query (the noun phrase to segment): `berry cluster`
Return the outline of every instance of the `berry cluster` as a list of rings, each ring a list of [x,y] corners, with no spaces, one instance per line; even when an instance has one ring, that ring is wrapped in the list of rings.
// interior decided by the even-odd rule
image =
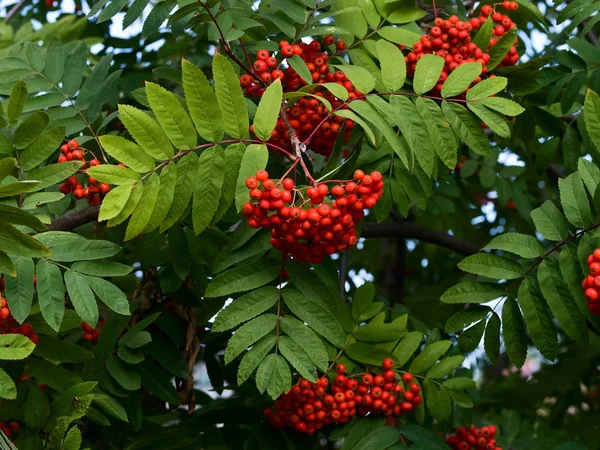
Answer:
[[[506,32],[515,25],[509,17],[498,12],[494,12],[493,6],[483,5],[481,17],[474,17],[467,21],[461,21],[455,14],[444,20],[438,17],[434,21],[434,26],[429,30],[429,34],[422,35],[420,41],[414,44],[412,51],[405,56],[408,76],[414,76],[417,62],[425,54],[434,54],[445,59],[445,65],[437,84],[432,90],[433,95],[440,95],[443,83],[452,72],[461,65],[470,62],[479,62],[483,65],[482,75],[487,74],[487,64],[490,59],[489,51]],[[479,29],[490,15],[496,25],[493,29],[488,48],[480,48],[473,42],[471,33]],[[498,67],[505,65],[513,65],[518,61],[519,57],[515,46],[513,46]],[[518,7],[518,3],[505,1],[501,4],[503,8],[514,12]],[[481,81],[481,76],[474,80],[473,85]]]
[[[14,421],[9,421],[11,422],[0,422],[0,429],[4,434],[6,437],[10,439],[13,444],[15,443],[14,439],[16,438],[16,434],[20,431],[20,425],[18,422]]]
[[[331,112],[322,102],[313,97],[300,99],[287,105],[286,116],[290,124],[302,142],[311,136],[310,148],[317,153],[328,155],[332,152],[334,144],[345,124],[344,139],[347,139],[354,125],[354,121],[338,116],[328,116]],[[344,87],[348,93],[348,100],[353,100],[362,94],[353,85],[342,71],[335,71],[328,65],[328,61],[334,50],[345,51],[346,45],[342,39],[335,42],[333,35],[327,35],[323,40],[323,44],[315,39],[309,43],[301,43],[293,45],[286,41],[281,41],[278,55],[283,59],[296,55],[302,58],[310,72],[313,84],[334,83]],[[264,85],[280,78],[284,92],[296,91],[307,84],[291,66],[280,70],[281,62],[266,50],[259,50],[253,66],[254,78],[246,73],[240,77],[241,85],[248,96],[261,96],[264,91]],[[280,118],[269,142],[284,148],[290,148],[290,137],[284,121]],[[343,102],[326,89],[318,86],[308,92],[314,96],[326,99],[335,110],[343,107]]]
[[[61,193],[68,194],[72,192],[74,197],[77,199],[87,198],[90,206],[95,206],[101,203],[101,199],[110,191],[110,186],[104,183],[100,183],[92,177],[88,178],[87,187],[84,187],[76,176],[70,176],[65,183],[60,185],[59,190]],[[60,147],[61,154],[58,158],[58,163],[76,160],[83,161],[84,163],[81,168],[81,170],[85,169],[88,165],[91,167],[100,165],[100,161],[95,158],[87,162],[83,151],[79,147],[79,143],[75,140],[71,140]]]
[[[402,377],[402,383],[396,383],[396,373],[392,370],[394,363],[389,357],[382,364],[384,374],[375,376],[368,374],[363,375],[360,383],[354,378],[346,376],[346,367],[338,363],[333,384],[325,377],[319,378],[315,384],[305,379],[300,380],[289,392],[280,396],[275,402],[272,408],[268,408],[264,412],[271,425],[280,429],[291,428],[303,433],[312,434],[327,424],[344,423],[356,415],[378,414],[390,417],[394,416],[398,417],[413,410],[422,400],[419,395],[420,387],[414,382],[411,374],[405,373]]]
[[[96,328],[94,328],[85,322],[81,322],[81,327],[84,331],[83,335],[83,339],[93,344],[96,344],[100,335],[102,329],[105,323],[105,319],[101,317]]]
[[[355,245],[358,240],[355,224],[363,218],[364,214],[363,210],[373,208],[382,196],[383,183],[381,173],[374,171],[369,176],[360,170],[354,172],[354,181],[340,181],[330,189],[325,183],[303,189],[296,189],[293,180],[289,178],[281,179],[276,183],[270,178],[267,171],[259,170],[254,177],[250,177],[245,181],[252,200],[243,206],[242,213],[248,220],[248,225],[253,228],[270,228],[272,234],[271,245],[297,260],[320,263],[326,255],[339,252]]]
[[[459,450],[469,450],[473,449],[478,450],[502,450],[502,448],[496,445],[496,441],[494,437],[497,431],[496,427],[492,425],[480,427],[479,429],[472,425],[467,428],[462,427],[456,429],[455,434],[447,437],[446,442],[452,449]]]
[[[19,334],[29,338],[34,344],[38,343],[39,339],[38,335],[34,331],[33,327],[30,323],[26,322],[19,326],[12,316],[6,299],[0,296],[0,334]]]
[[[591,273],[582,282],[582,286],[586,299],[586,303],[589,311],[593,314],[600,315],[600,248],[596,248],[592,254],[588,256],[587,262]]]

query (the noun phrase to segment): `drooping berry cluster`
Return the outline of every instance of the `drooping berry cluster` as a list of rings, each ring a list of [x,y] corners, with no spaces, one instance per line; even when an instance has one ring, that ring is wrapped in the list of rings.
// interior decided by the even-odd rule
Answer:
[[[363,218],[364,214],[363,210],[373,208],[382,196],[383,183],[381,173],[375,171],[366,176],[360,169],[354,172],[354,181],[338,181],[330,190],[325,182],[305,189],[296,189],[294,182],[291,178],[280,179],[276,184],[265,170],[259,170],[254,177],[246,179],[246,185],[250,191],[250,197],[253,201],[245,204],[242,209],[242,213],[248,220],[248,225],[253,228],[270,228],[272,233],[271,244],[288,256],[300,261],[321,262],[326,255],[336,253],[356,245],[358,240],[355,224]]]
[[[348,100],[355,99],[362,94],[357,90],[342,71],[335,71],[328,63],[329,57],[337,51],[343,51],[346,46],[343,40],[336,41],[331,34],[323,38],[323,43],[315,40],[309,43],[301,43],[293,45],[286,41],[281,41],[278,55],[271,54],[266,50],[259,50],[253,68],[256,79],[247,73],[240,77],[241,85],[248,96],[261,96],[264,91],[264,85],[270,83],[276,79],[280,79],[285,92],[296,91],[307,84],[291,66],[280,68],[284,59],[297,55],[304,61],[311,74],[312,84],[335,83],[343,87],[348,93]],[[344,139],[347,139],[354,125],[354,121],[338,116],[327,117],[331,112],[322,102],[313,97],[300,99],[287,105],[286,116],[300,140],[304,141],[312,135],[309,147],[315,152],[326,155],[330,154],[344,124],[345,128]],[[290,148],[290,135],[283,120],[279,118],[276,128],[271,137],[270,142],[286,149]],[[318,86],[307,93],[326,99],[334,110],[342,107],[343,102],[326,89]]]
[[[272,408],[268,408],[264,412],[271,425],[281,429],[290,428],[303,433],[312,434],[327,424],[344,423],[356,415],[376,414],[391,417],[398,417],[411,411],[422,401],[419,395],[420,389],[419,385],[413,382],[412,374],[404,373],[401,383],[397,383],[396,373],[392,369],[394,362],[389,358],[383,361],[384,374],[375,376],[364,374],[360,383],[354,377],[345,375],[346,369],[344,365],[337,364],[335,380],[331,385],[326,377],[319,378],[315,384],[302,378],[289,392],[280,396],[275,402]]]
[[[110,191],[110,186],[104,183],[100,183],[92,177],[87,178],[87,188],[82,185],[77,176],[73,175],[68,178],[64,183],[59,186],[59,191],[67,195],[72,192],[74,197],[77,199],[87,198],[90,206],[95,206],[101,203],[101,199]],[[100,165],[100,161],[96,158],[86,161],[84,153],[80,148],[78,142],[73,139],[60,147],[61,154],[58,158],[59,163],[76,160],[83,161],[84,163],[81,168],[82,172],[88,165],[91,167]]]
[[[93,344],[97,343],[102,329],[105,323],[105,318],[100,318],[96,328],[95,328],[84,322],[81,323],[81,327],[84,332],[82,336],[84,340],[85,340]]]
[[[29,322],[25,322],[19,326],[12,316],[6,300],[4,297],[0,296],[0,334],[19,334],[29,338],[34,344],[38,343],[39,339],[38,335],[34,331],[33,327]]]
[[[455,434],[451,435],[446,438],[446,442],[452,449],[459,450],[502,450],[502,448],[496,445],[495,436],[497,432],[497,428],[492,425],[482,427],[478,429],[473,424],[469,428],[461,427],[456,429]]]
[[[506,32],[516,25],[509,17],[498,12],[494,12],[494,8],[489,5],[483,5],[481,17],[474,17],[467,21],[461,21],[455,14],[445,20],[439,17],[435,19],[434,25],[427,34],[422,35],[420,41],[414,44],[412,50],[405,57],[408,75],[413,77],[418,60],[425,54],[434,54],[445,59],[445,64],[438,81],[432,91],[433,95],[440,95],[443,83],[452,72],[461,65],[470,62],[479,62],[483,65],[482,76],[487,73],[487,64],[490,59],[489,51]],[[482,26],[490,15],[496,25],[493,29],[489,44],[486,48],[479,48],[472,40],[472,34]],[[498,66],[513,65],[518,61],[519,56],[514,45]],[[503,8],[514,12],[518,7],[518,3],[505,1],[501,4]],[[474,80],[473,85],[481,81],[481,76]]]
[[[7,422],[0,422],[0,429],[8,439],[10,439],[13,444],[15,443],[16,434],[20,431],[20,426],[19,422],[13,421]]]
[[[592,254],[588,256],[587,262],[589,267],[590,273],[582,282],[582,286],[585,296],[588,309],[592,314],[600,315],[600,248],[596,248]]]

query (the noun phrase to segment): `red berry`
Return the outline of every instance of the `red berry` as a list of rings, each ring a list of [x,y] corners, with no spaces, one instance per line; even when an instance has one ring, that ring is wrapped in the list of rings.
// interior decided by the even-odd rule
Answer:
[[[264,181],[268,179],[269,177],[269,175],[267,171],[265,170],[260,170],[256,172],[256,179],[259,181]]]
[[[346,369],[345,365],[341,364],[337,364],[335,368],[336,373],[341,374],[345,373]]]
[[[382,368],[386,370],[388,370],[392,369],[394,365],[394,361],[390,358],[387,358],[383,360],[382,364]],[[356,177],[356,173],[355,171],[355,175]]]
[[[412,374],[408,373],[404,373],[402,376],[402,380],[405,385],[406,385],[410,384],[413,380],[413,378]]]

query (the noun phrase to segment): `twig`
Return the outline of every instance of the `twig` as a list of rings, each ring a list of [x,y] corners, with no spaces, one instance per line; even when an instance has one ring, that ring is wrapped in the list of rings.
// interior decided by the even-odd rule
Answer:
[[[68,231],[93,221],[97,220],[100,206],[96,206],[82,209],[67,215],[55,218],[53,222],[48,226],[48,230],[53,231]]]
[[[28,0],[19,0],[19,2],[12,7],[8,12],[5,19],[5,24],[8,24],[14,16],[16,16],[18,13],[20,11],[27,1]]]
[[[340,296],[344,298],[345,292],[345,286],[348,274],[348,269],[349,251],[347,250],[342,253],[340,260],[340,269],[339,288]]]

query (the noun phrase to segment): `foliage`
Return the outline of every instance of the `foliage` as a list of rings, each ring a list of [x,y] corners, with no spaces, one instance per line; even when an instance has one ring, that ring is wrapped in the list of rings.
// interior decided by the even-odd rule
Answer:
[[[16,3],[0,22],[0,270],[0,376],[0,422],[17,423],[20,429],[0,427],[0,448],[36,449],[123,448],[236,448],[449,449],[444,438],[460,426],[498,426],[497,445],[505,449],[598,449],[600,316],[587,291],[594,250],[600,247],[600,116],[599,51],[596,37],[598,2],[576,0],[565,6],[519,0],[518,7],[494,4],[500,18],[485,12],[491,2],[417,2],[370,0],[296,0],[201,2],[101,0],[77,5],[73,13],[50,1]],[[313,382],[326,377],[335,385],[335,364],[344,364],[349,378],[381,373],[381,361],[392,357],[398,377],[411,373],[424,400],[409,414],[386,420],[375,413],[318,430],[320,439],[271,427],[262,412],[301,378]],[[440,19],[456,14],[466,32],[453,42],[468,59],[460,64],[434,28],[460,32]],[[346,219],[342,246],[327,245],[333,209]],[[288,239],[303,240],[313,258],[301,257],[280,243]],[[294,207],[307,213],[306,220],[286,221]],[[539,53],[528,42],[548,37]],[[272,57],[268,71],[255,61]],[[284,190],[291,199],[272,206]],[[126,37],[115,31],[120,17]],[[323,226],[305,239],[315,222]],[[536,359],[542,368],[531,374]]]

